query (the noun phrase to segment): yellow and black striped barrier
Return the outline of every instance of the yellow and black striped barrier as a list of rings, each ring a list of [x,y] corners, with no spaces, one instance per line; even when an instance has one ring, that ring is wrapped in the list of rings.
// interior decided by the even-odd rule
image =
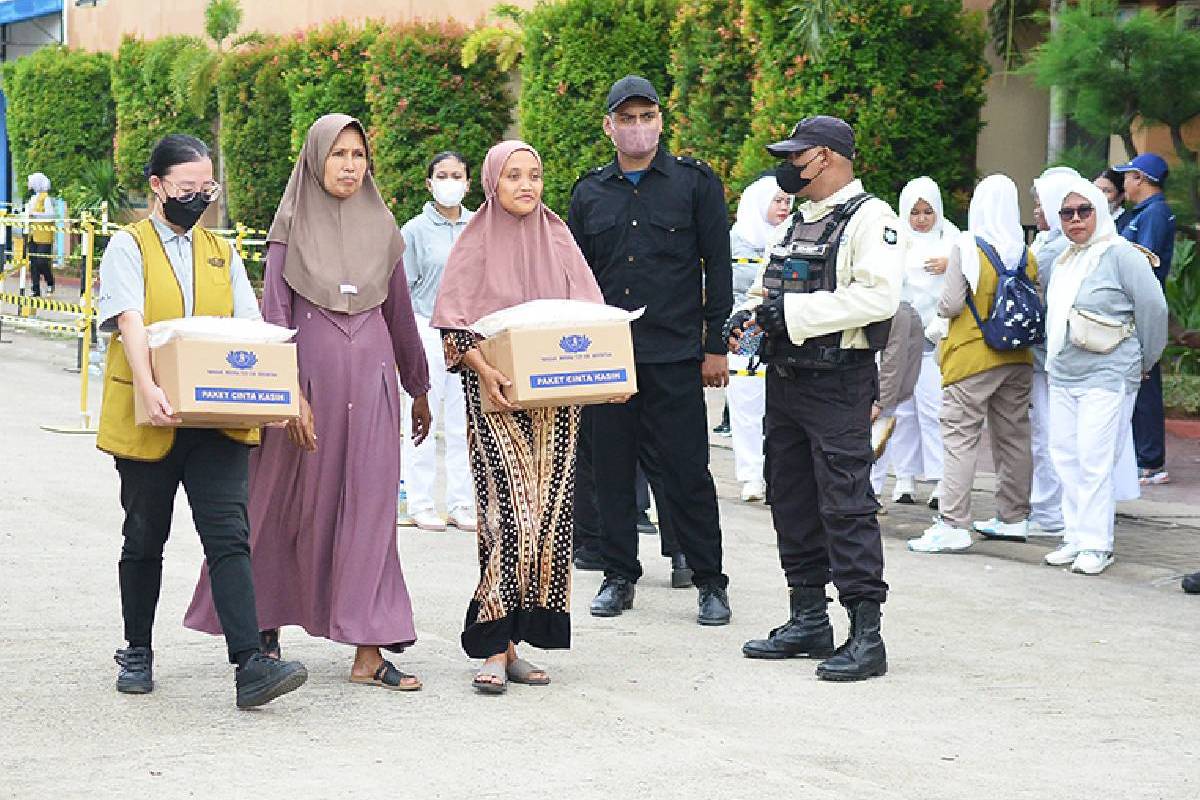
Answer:
[[[73,303],[33,296],[22,295],[13,293],[0,293],[0,304],[8,304],[15,305],[19,308],[27,308],[83,315],[86,311],[84,307],[77,303]]]

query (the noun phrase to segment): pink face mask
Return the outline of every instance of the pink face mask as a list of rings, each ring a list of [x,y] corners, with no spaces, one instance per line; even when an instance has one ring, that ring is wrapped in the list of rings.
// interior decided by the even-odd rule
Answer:
[[[640,124],[621,126],[613,124],[612,129],[612,138],[618,151],[630,157],[639,158],[652,155],[658,147],[661,131],[661,124],[652,125]]]

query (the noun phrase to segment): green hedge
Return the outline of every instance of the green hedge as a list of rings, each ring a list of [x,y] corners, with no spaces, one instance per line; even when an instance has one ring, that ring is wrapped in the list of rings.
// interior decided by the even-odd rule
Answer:
[[[671,28],[672,51],[669,71],[674,84],[670,99],[671,121],[670,146],[673,152],[694,155],[709,163],[725,183],[727,199],[732,200],[735,194],[731,177],[742,146],[750,130],[751,80],[754,69],[754,59],[742,30],[741,3],[734,0],[682,0]]]
[[[291,113],[291,153],[297,155],[313,122],[322,115],[330,113],[344,113],[356,117],[369,129],[371,123],[365,88],[365,73],[369,48],[383,28],[375,22],[355,28],[344,22],[336,22],[297,36],[289,52],[289,65],[285,73]]]
[[[664,100],[672,90],[665,68],[670,59],[669,30],[674,14],[673,0],[564,0],[552,3],[541,0],[523,19],[524,51],[519,117],[523,137],[540,150],[545,166],[545,202],[557,211],[565,212],[573,183],[587,170],[611,160],[615,151],[601,128],[605,97],[613,81],[630,73],[640,74],[651,80]]]
[[[217,88],[221,117],[221,145],[225,166],[225,181],[230,219],[255,228],[265,228],[270,224],[291,171],[291,108],[283,75],[287,62],[288,48],[277,40],[225,56],[218,78]]]
[[[155,141],[172,132],[191,134],[213,146],[213,122],[216,110],[215,94],[209,98],[202,116],[176,101],[172,88],[172,68],[176,60],[190,55],[185,51],[208,50],[207,44],[194,36],[169,36],[147,42],[128,36],[122,41],[112,68],[112,88],[116,112],[116,142],[115,153],[118,181],[128,191],[143,191],[145,184],[143,170]]]
[[[478,170],[489,147],[502,138],[511,121],[511,100],[506,89],[507,76],[497,68],[494,56],[484,53],[469,69],[462,66],[460,53],[466,30],[456,25],[415,24],[395,27],[381,33],[370,47],[366,86],[372,124],[375,169],[380,191],[401,223],[420,212],[428,196],[424,188],[428,158],[443,149],[461,150],[472,166],[473,192],[467,203],[474,205],[482,200]]]
[[[41,171],[50,178],[55,191],[72,201],[84,177],[95,164],[111,158],[114,127],[114,112],[110,83],[110,58],[107,54],[87,53],[56,47],[45,47],[28,56],[3,65],[3,87],[8,107],[7,116],[8,135],[11,146],[13,171],[20,191],[24,192],[28,174]]]
[[[975,177],[975,149],[988,70],[984,55],[985,35],[980,15],[963,13],[959,0],[929,0],[920,4],[905,0],[850,0],[836,6],[819,62],[802,55],[803,28],[796,24],[804,9],[793,0],[746,0],[747,19],[758,57],[750,138],[746,141],[735,173],[743,182],[774,162],[762,146],[785,135],[798,119],[815,113],[841,116],[855,126],[859,153],[855,168],[869,190],[893,202],[906,181],[925,173],[937,180],[949,198],[947,214],[962,210]]]

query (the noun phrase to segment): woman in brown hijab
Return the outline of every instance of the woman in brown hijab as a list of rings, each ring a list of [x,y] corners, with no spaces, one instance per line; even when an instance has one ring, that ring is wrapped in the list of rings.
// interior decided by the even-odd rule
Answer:
[[[421,683],[382,658],[380,647],[399,652],[416,640],[411,607],[398,556],[395,533],[400,445],[400,402],[396,376],[414,399],[412,435],[419,443],[430,428],[427,367],[410,303],[402,261],[403,239],[372,178],[366,135],[360,123],[345,114],[322,116],[310,129],[269,233],[262,308],[265,321],[296,329],[302,418],[288,427],[264,430],[262,445],[251,458],[250,491],[251,549],[264,653],[279,655],[279,627],[300,624],[309,634],[357,646],[350,681],[401,690],[419,690]],[[202,576],[185,621],[188,628],[219,633],[206,578]]]
[[[518,657],[515,646],[523,641],[542,649],[562,649],[570,645],[571,534],[575,444],[580,411],[576,406],[518,410],[505,400],[501,388],[510,381],[483,358],[470,327],[492,312],[536,299],[573,299],[604,303],[591,271],[563,221],[542,204],[542,160],[530,145],[508,140],[491,148],[483,163],[482,176],[486,199],[451,250],[431,324],[443,331],[447,366],[463,373],[467,404],[468,444],[477,500],[480,579],[468,608],[461,642],[468,655],[486,660],[473,683],[481,693],[500,694],[510,681],[539,686],[550,683],[547,672]],[[483,413],[480,402],[484,392],[502,412]]]

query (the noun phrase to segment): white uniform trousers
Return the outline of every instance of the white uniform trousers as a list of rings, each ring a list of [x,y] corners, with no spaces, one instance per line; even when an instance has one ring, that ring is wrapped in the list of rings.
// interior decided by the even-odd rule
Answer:
[[[1114,547],[1115,486],[1114,477],[1123,450],[1133,444],[1129,433],[1136,394],[1099,388],[1078,389],[1050,386],[1050,453],[1062,484],[1062,508],[1065,526],[1064,542],[1079,550],[1113,551]]]
[[[1034,370],[1030,412],[1031,432],[1031,445],[1033,460],[1033,478],[1030,502],[1031,506],[1030,521],[1039,525],[1045,530],[1058,530],[1063,528],[1062,497],[1062,485],[1050,454],[1050,393],[1047,373]]]
[[[726,394],[729,409],[736,477],[739,483],[764,481],[764,463],[763,428],[765,412],[766,382],[765,376],[731,376]],[[745,356],[732,354],[728,357],[729,369],[734,370],[746,370],[750,360]],[[759,365],[759,370],[765,372],[766,366]]]
[[[895,410],[896,426],[883,458],[889,460],[896,476],[936,481],[943,477],[943,446],[939,421],[943,394],[942,379],[935,352],[923,353],[918,379],[912,397],[897,405]]]
[[[428,398],[435,429],[442,428],[445,451],[446,483],[446,512],[458,509],[474,510],[475,506],[472,476],[467,453],[465,399],[460,376],[447,371],[440,332],[431,326],[428,319],[417,314],[416,319],[429,369],[430,387]],[[404,403],[403,428],[405,435],[402,451],[401,469],[407,495],[407,508],[410,515],[436,509],[435,494],[437,471],[437,443],[432,431],[420,447],[413,447],[411,436],[411,400],[406,398]]]

